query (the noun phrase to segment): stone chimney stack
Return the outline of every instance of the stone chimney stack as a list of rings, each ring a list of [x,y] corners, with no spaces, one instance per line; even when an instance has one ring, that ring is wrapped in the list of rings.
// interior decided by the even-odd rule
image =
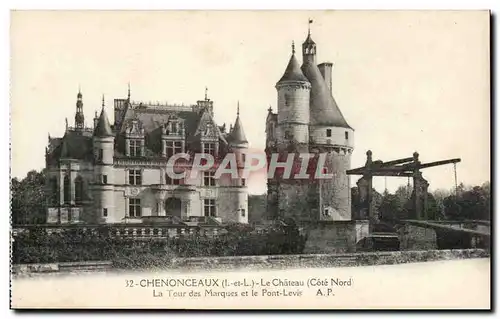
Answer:
[[[329,62],[325,62],[318,65],[318,67],[330,91],[331,93],[332,91],[332,74],[333,64]]]

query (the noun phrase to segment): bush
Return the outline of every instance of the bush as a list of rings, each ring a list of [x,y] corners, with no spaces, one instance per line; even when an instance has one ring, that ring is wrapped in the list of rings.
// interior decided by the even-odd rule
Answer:
[[[160,240],[140,240],[111,238],[109,228],[99,227],[95,232],[78,229],[68,229],[60,234],[47,234],[45,229],[41,228],[16,236],[12,247],[13,248],[13,264],[112,260],[117,268],[162,267],[167,265],[176,257],[243,256],[260,255],[299,254],[304,250],[306,238],[300,234],[294,223],[289,226],[274,225],[262,231],[258,231],[249,225],[233,224],[227,226],[225,233],[216,237],[211,237],[196,235],[189,235],[177,238],[167,238]]]

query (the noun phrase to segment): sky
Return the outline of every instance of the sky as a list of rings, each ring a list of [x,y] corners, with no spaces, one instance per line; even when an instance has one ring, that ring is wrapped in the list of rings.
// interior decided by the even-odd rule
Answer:
[[[277,97],[275,85],[283,73],[290,57],[292,40],[299,49],[307,34],[308,18],[314,19],[310,31],[317,46],[317,62],[333,62],[333,94],[348,123],[355,129],[351,168],[364,165],[367,149],[372,150],[374,159],[385,161],[409,156],[417,150],[423,163],[458,157],[462,160],[457,166],[457,182],[476,186],[490,180],[490,96],[489,15],[486,11],[176,11],[18,11],[11,14],[11,176],[23,178],[29,170],[43,168],[48,135],[63,136],[66,118],[73,125],[77,91],[82,88],[86,125],[92,125],[93,112],[100,110],[103,93],[108,114],[113,122],[113,98],[125,98],[129,81],[132,100],[192,104],[203,97],[208,86],[208,97],[214,101],[215,120],[219,123],[234,123],[238,100],[242,123],[251,148],[263,150],[265,142],[265,121],[269,105],[276,111]],[[453,165],[425,169],[424,174],[432,189],[454,187]],[[407,182],[404,178],[381,178],[375,178],[375,187],[381,191],[387,185],[390,191]],[[250,193],[265,193],[266,186],[264,178],[249,181]],[[360,177],[351,177],[352,186]]]

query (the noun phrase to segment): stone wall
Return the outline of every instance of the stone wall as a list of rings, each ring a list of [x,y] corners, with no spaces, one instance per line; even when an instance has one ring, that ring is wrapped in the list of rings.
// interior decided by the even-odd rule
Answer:
[[[399,230],[400,246],[400,250],[428,250],[437,249],[437,240],[436,231],[431,228],[427,228],[411,225],[406,224]]]
[[[355,251],[355,246],[357,241],[356,222],[352,221],[341,222],[337,221],[338,222],[324,222],[312,223],[304,227],[303,230],[307,237],[304,252],[306,254],[314,254],[321,253],[321,254],[353,252]]]

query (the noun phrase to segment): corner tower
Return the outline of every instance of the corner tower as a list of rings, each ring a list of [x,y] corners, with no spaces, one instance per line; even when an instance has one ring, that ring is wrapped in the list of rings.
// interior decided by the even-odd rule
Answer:
[[[94,163],[94,172],[93,195],[95,208],[93,221],[100,223],[118,222],[121,217],[115,216],[114,201],[114,135],[107,116],[104,105],[104,96],[103,96],[101,113],[94,130],[93,139]]]
[[[319,220],[351,220],[350,180],[345,172],[350,168],[351,154],[353,150],[353,130],[346,121],[332,94],[331,85],[331,63],[323,63],[316,66],[316,57],[317,49],[309,31],[307,37],[302,46],[303,50],[303,63],[301,70],[311,84],[309,111],[310,115],[309,130],[310,141],[309,148],[312,153],[327,153],[325,166],[327,173],[333,176],[329,179],[321,180],[319,186]]]
[[[309,141],[309,132],[308,127],[310,119],[309,103],[311,84],[303,73],[295,56],[295,47],[292,42],[292,53],[289,62],[283,75],[276,85],[278,96],[277,128],[276,133],[278,149],[283,149],[291,145],[299,146],[295,150],[299,150],[302,148],[307,149],[307,145]]]

